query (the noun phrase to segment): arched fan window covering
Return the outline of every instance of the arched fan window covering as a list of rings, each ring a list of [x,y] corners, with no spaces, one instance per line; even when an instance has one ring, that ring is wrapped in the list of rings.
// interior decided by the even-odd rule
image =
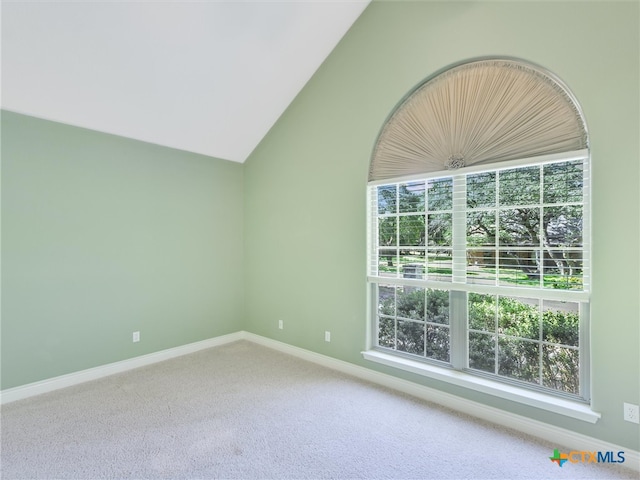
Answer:
[[[589,148],[586,124],[576,100],[561,81],[539,67],[520,60],[508,59],[480,59],[457,65],[426,80],[403,100],[385,123],[376,143],[370,165],[369,181],[375,181],[477,165],[574,151]]]

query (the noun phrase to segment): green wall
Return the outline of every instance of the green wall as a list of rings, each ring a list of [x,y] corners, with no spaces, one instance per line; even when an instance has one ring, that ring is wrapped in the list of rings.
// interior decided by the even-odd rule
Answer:
[[[391,373],[442,390],[639,451],[638,425],[622,421],[622,402],[640,403],[639,254],[639,92],[639,11],[637,2],[475,2],[373,2],[367,9],[245,164],[245,254],[246,328],[252,332],[384,372]],[[392,108],[409,90],[433,72],[460,60],[489,55],[515,56],[542,65],[558,75],[568,85],[582,105],[590,131],[593,165],[593,285],[591,326],[593,406],[603,417],[593,425],[364,362],[360,353],[365,347],[366,311],[365,190],[369,161],[375,138]],[[324,343],[324,330],[332,331],[332,343]],[[283,319],[285,329],[277,330],[277,319]]]
[[[2,385],[4,389],[237,331],[243,317],[242,291],[243,172],[242,165],[2,111]],[[141,331],[141,342],[132,343],[132,331]]]

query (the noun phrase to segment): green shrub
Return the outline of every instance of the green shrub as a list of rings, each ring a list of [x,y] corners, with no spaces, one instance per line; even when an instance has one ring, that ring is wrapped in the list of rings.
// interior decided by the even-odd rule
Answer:
[[[496,372],[496,341],[498,349],[498,374],[572,393],[579,393],[579,357],[577,348],[579,344],[579,316],[577,312],[558,309],[544,310],[541,315],[537,304],[530,304],[513,297],[499,297],[497,304],[495,296],[470,293],[468,305],[469,328],[479,332],[469,332],[469,364],[472,368],[492,373]],[[380,345],[421,355],[425,346],[428,357],[449,361],[448,328],[431,326],[413,322],[404,322],[399,333],[395,331],[395,322],[391,319],[381,319],[379,331]],[[379,308],[381,314],[393,316],[396,311],[398,316],[411,319],[449,325],[449,292],[444,290],[398,289],[397,297],[390,295],[381,300]],[[426,331],[426,348],[424,343]]]

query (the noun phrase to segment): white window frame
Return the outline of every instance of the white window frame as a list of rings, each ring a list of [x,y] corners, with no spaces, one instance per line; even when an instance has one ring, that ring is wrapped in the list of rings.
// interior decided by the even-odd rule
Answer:
[[[364,359],[402,370],[568,416],[592,423],[596,422],[601,416],[590,408],[590,391],[589,318],[591,249],[590,226],[591,206],[590,161],[588,149],[578,151],[509,161],[488,165],[466,167],[458,171],[444,171],[369,182],[367,190],[367,240],[368,266],[367,270],[368,294],[367,350],[363,352]],[[452,282],[377,276],[377,232],[375,210],[372,200],[377,186],[443,177],[454,177],[454,198],[457,186],[466,185],[466,175],[488,171],[493,171],[581,159],[583,167],[583,290],[563,290],[470,284],[466,284],[466,226],[456,226],[454,216],[453,273]],[[378,299],[377,288],[378,284],[388,284],[441,289],[457,292],[471,292],[577,302],[580,306],[580,330],[579,347],[580,369],[580,395],[557,393],[527,385],[523,382],[509,380],[489,374],[485,375],[468,369],[468,353],[466,305],[461,315],[452,310],[450,317],[451,341],[450,365],[377,347],[378,337],[377,319]],[[462,234],[455,234],[456,228],[464,230]]]

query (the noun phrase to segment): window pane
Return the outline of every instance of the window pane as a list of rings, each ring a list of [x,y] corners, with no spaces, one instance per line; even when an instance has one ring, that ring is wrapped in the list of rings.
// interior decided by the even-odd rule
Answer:
[[[499,205],[527,205],[538,204],[540,200],[540,166],[531,166],[533,167],[516,168],[499,172]]]
[[[400,245],[407,246],[419,246],[425,244],[425,219],[424,215],[408,215],[399,217],[399,239]]]
[[[543,321],[543,340],[547,342],[577,347],[579,344],[579,304],[574,302],[566,302],[560,301],[544,300],[542,317]]]
[[[544,252],[544,286],[549,288],[560,289],[577,289],[579,290],[583,288],[583,262],[581,250],[557,250],[549,249]]]
[[[496,246],[496,210],[482,210],[482,211],[467,212],[467,246],[471,247],[478,246]]]
[[[467,207],[472,208],[493,207],[496,203],[496,186],[495,182],[496,176],[496,172],[487,172],[467,176]]]
[[[469,368],[475,369],[491,373],[495,373],[495,335],[476,332],[469,332]]]
[[[448,326],[439,326],[427,325],[426,357],[445,362],[450,362],[450,356],[449,352],[450,346],[450,332]]]
[[[384,347],[391,348],[395,348],[395,320],[392,318],[383,318],[378,319],[378,345]]]
[[[397,231],[396,227],[397,223],[397,217],[383,217],[378,219],[378,240],[379,246],[397,246]]]
[[[397,287],[397,316],[408,319],[412,319],[424,321],[425,317],[425,289],[421,288],[402,286]]]
[[[378,275],[384,277],[398,277],[398,251],[395,249],[380,249],[378,255]]]
[[[428,209],[429,211],[450,210],[452,207],[452,200],[453,182],[451,178],[444,178],[440,179],[430,180],[427,185]]]
[[[539,343],[502,337],[498,341],[499,354],[498,355],[499,362],[498,369],[498,374],[504,376],[513,378],[528,382],[539,384]]]
[[[474,249],[467,251],[467,283],[480,284],[495,285],[496,271],[496,250],[488,250]]]
[[[583,198],[583,169],[582,160],[551,164],[544,165],[543,169],[544,181],[544,202],[549,203],[582,202]]]
[[[452,215],[448,213],[445,214],[429,214],[427,219],[428,223],[427,225],[428,245],[431,246],[452,246]]]
[[[413,182],[405,184],[401,184],[399,187],[399,213],[424,212],[425,210],[425,181],[420,182]]]
[[[400,249],[400,265],[402,278],[420,279],[424,279],[425,275],[425,249]]]
[[[440,281],[446,281],[450,282],[452,279],[452,254],[451,249],[443,248],[439,248],[437,249],[429,249],[427,261],[428,269],[428,276],[429,280]]]
[[[377,187],[378,210],[378,214],[391,213],[392,214],[397,212],[396,204],[397,200],[397,189],[395,185],[386,185]]]
[[[504,297],[500,296],[498,302],[498,325],[499,333],[522,338],[539,339],[540,320],[539,305],[539,301],[536,299],[517,297]]]
[[[449,304],[450,294],[449,290],[427,289],[427,321],[430,322],[442,324],[449,324]]]
[[[501,249],[499,252],[499,285],[533,287],[535,288],[540,286],[540,275],[539,264],[540,250],[511,250]]]
[[[496,318],[496,297],[492,295],[469,293],[468,298],[468,325],[470,329],[479,330],[490,332],[495,332]]]
[[[395,316],[396,311],[395,298],[395,286],[382,285],[378,285],[378,312],[380,315]]]
[[[543,345],[542,368],[542,375],[543,385],[550,388],[575,394],[579,394],[579,353],[577,349],[573,349],[550,345]]]
[[[499,230],[499,242],[500,246],[540,246],[539,230],[540,226],[540,208],[519,208],[501,210],[499,214],[500,229]]]
[[[563,207],[548,207],[544,209],[543,220],[543,231],[545,244],[555,247],[582,247],[583,215],[582,206],[565,206]]]
[[[423,322],[415,322],[398,320],[397,349],[399,351],[420,355],[424,355],[424,339],[425,335],[424,331],[425,325]]]

